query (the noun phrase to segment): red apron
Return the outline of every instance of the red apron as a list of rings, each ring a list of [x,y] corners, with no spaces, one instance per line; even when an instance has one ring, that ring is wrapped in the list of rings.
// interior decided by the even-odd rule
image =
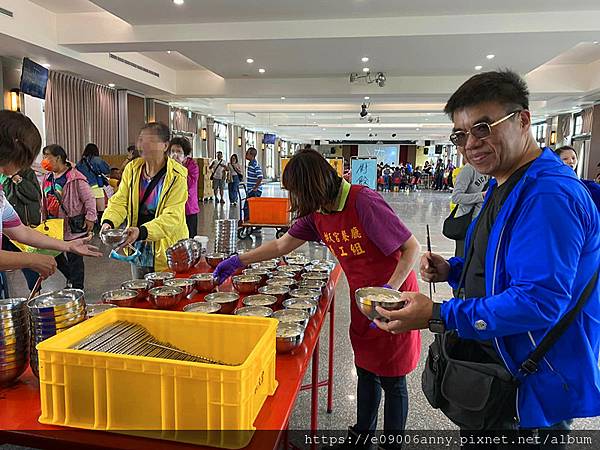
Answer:
[[[386,257],[368,237],[361,226],[356,208],[356,198],[365,187],[352,185],[344,210],[331,214],[314,213],[313,217],[316,227],[322,239],[337,258],[348,279],[350,288],[351,306],[350,340],[354,351],[356,365],[377,375],[391,377],[405,375],[415,369],[420,356],[421,342],[419,330],[395,335],[370,326],[371,322],[361,313],[356,304],[354,292],[359,288],[382,286],[387,283],[395,270],[401,254],[400,250]],[[411,272],[400,290],[418,292],[418,284],[415,272]]]

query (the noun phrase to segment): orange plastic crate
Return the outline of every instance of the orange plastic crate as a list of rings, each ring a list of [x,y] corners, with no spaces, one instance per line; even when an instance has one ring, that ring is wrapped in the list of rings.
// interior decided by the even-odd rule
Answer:
[[[289,224],[291,219],[289,210],[290,210],[289,198],[250,197],[248,200],[249,204],[249,223],[255,224],[284,225]]]

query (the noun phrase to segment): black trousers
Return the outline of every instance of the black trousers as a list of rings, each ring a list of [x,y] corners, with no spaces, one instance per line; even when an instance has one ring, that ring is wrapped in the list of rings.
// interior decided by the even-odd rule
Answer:
[[[186,215],[186,222],[189,234],[189,238],[193,238],[197,234],[198,224],[198,214],[189,214],[191,215]]]
[[[67,284],[76,289],[84,289],[84,281],[85,269],[83,256],[72,253],[65,252],[55,257],[59,271],[64,275],[67,280]]]

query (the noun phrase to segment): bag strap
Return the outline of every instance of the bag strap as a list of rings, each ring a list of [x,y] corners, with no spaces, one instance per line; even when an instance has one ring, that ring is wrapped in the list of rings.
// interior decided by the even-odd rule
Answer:
[[[598,279],[599,273],[598,269],[594,274],[579,298],[575,306],[563,316],[560,320],[546,335],[540,343],[530,354],[527,360],[522,363],[518,371],[524,375],[534,374],[538,369],[538,364],[543,358],[548,351],[563,334],[572,323],[583,308],[591,294]]]
[[[150,183],[144,192],[144,193],[140,202],[140,205],[143,205],[157,185],[161,179],[165,176],[167,169],[166,164],[155,176],[151,179]]]
[[[65,214],[66,217],[70,217],[62,201],[62,196],[56,191],[55,186],[55,179],[53,174],[52,176],[52,180],[49,180],[51,184],[51,191],[52,195],[56,198],[59,204],[59,205]]]

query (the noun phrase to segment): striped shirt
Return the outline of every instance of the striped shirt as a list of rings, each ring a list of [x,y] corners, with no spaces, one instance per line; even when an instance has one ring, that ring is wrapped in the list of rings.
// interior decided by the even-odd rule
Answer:
[[[0,189],[0,218],[1,216],[0,225],[0,243],[3,233],[3,229],[13,228],[21,225],[21,221],[18,215],[12,206],[6,198],[2,189]]]
[[[263,180],[263,174],[262,169],[259,163],[254,159],[248,163],[247,172],[247,187],[248,191],[253,190],[255,186],[259,179]],[[257,190],[258,192],[262,192],[262,184]]]

